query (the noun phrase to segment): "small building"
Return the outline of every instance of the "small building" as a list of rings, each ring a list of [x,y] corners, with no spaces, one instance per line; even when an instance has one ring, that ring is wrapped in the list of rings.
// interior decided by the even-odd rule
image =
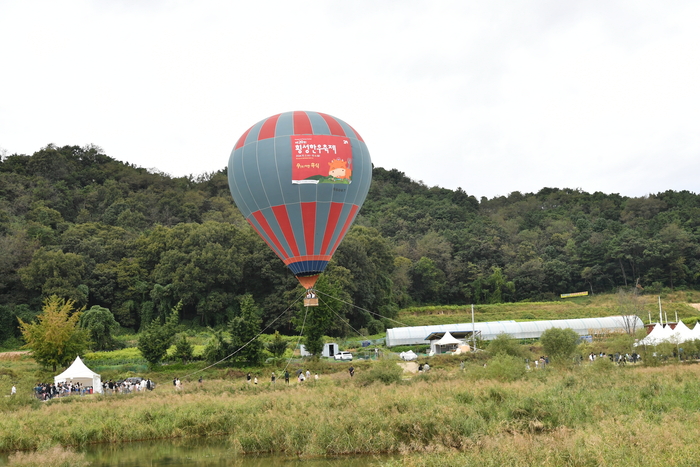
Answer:
[[[339,352],[339,348],[337,343],[325,343],[323,348],[322,355],[324,357],[332,357]],[[306,349],[303,343],[300,347],[300,355],[303,357],[311,356],[314,354],[309,353]]]

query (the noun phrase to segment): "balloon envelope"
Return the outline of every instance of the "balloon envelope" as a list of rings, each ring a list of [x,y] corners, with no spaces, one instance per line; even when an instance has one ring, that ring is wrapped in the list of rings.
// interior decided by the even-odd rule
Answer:
[[[296,111],[279,114],[258,122],[242,135],[236,144],[229,159],[228,176],[230,190],[236,204],[248,222],[290,269],[306,288],[312,287],[356,217],[369,189],[372,173],[371,159],[365,143],[357,132],[345,122],[329,115],[315,112]]]

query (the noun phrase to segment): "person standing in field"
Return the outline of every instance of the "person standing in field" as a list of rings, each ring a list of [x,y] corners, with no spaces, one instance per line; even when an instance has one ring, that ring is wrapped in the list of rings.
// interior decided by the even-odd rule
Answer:
[[[288,371],[286,370],[285,369],[284,376],[285,382],[288,386],[289,384],[289,376],[290,376]]]
[[[271,379],[271,383],[273,386],[276,382],[276,377],[275,372],[272,372]]]
[[[353,377],[354,375],[355,370],[353,366],[350,366],[349,371],[350,377]]]

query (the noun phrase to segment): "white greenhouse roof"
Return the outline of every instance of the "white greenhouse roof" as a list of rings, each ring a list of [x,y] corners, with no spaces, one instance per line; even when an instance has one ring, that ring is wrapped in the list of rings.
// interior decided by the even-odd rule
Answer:
[[[481,333],[481,338],[485,340],[492,340],[500,334],[505,333],[516,339],[539,338],[544,331],[550,328],[571,328],[580,335],[588,335],[596,331],[623,331],[630,328],[639,329],[643,327],[643,321],[638,316],[612,316],[610,317],[556,320],[532,321],[523,322],[507,321],[468,323],[444,325],[420,326],[387,329],[386,342],[387,347],[403,345],[430,344],[426,337],[435,332],[472,332],[472,325],[474,330]]]

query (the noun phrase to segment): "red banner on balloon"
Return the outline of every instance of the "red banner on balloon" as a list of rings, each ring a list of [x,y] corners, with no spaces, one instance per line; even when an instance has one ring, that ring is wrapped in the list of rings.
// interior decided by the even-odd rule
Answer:
[[[292,153],[292,184],[310,184],[325,183],[350,184],[352,177],[352,149],[349,139],[345,137],[332,135],[292,135],[291,139]]]

